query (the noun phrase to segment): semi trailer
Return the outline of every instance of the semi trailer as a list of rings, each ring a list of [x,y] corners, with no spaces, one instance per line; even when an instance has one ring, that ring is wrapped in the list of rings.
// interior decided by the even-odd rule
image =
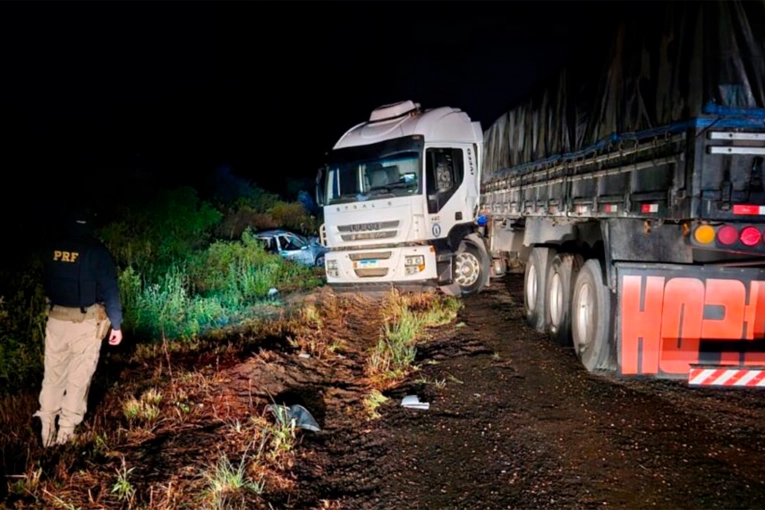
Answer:
[[[423,110],[412,100],[374,110],[368,121],[352,128],[338,141],[318,182],[317,192],[324,208],[327,282],[332,286],[432,285],[454,295],[480,292],[492,277],[502,277],[509,264],[520,263],[524,271],[524,309],[528,324],[573,350],[587,371],[615,373],[622,377],[683,378],[693,385],[765,386],[765,33],[765,2],[651,2],[617,26],[605,57],[569,67],[494,122],[485,132],[463,111],[452,107]]]

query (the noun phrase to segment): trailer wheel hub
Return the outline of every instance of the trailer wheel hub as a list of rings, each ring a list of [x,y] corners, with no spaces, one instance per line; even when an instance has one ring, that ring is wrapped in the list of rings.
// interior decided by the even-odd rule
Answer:
[[[585,283],[581,287],[578,296],[576,307],[577,318],[576,331],[577,349],[581,354],[589,348],[594,334],[594,297],[594,290],[590,285]]]
[[[560,273],[556,272],[552,276],[550,287],[550,301],[549,305],[551,325],[553,332],[556,332],[560,326],[564,312],[563,293],[563,288]]]
[[[537,291],[537,281],[536,268],[532,263],[529,267],[525,284],[526,302],[529,314],[533,313],[536,307]]]

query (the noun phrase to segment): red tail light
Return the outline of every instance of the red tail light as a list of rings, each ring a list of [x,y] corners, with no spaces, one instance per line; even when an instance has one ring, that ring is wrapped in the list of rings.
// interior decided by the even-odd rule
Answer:
[[[762,235],[758,229],[754,227],[750,226],[742,230],[739,237],[742,244],[749,246],[753,246],[760,242]]]
[[[732,245],[738,240],[739,236],[737,231],[733,226],[727,225],[719,229],[717,233],[717,239],[720,244],[727,245]]]

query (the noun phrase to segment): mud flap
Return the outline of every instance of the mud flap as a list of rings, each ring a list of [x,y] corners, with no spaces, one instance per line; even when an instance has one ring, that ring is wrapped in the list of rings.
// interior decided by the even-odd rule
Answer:
[[[659,264],[616,263],[617,307],[615,335],[618,357],[618,373],[624,377],[639,376],[654,378],[691,380],[707,369],[737,368],[741,371],[726,374],[705,372],[705,378],[711,375],[715,381],[722,377],[742,379],[758,375],[748,375],[753,369],[765,366],[765,269]]]

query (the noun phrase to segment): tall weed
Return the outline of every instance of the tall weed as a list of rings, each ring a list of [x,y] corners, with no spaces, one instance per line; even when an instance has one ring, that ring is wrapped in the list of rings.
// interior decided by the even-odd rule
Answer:
[[[6,270],[0,273],[0,280],[3,284],[0,296],[0,395],[37,383],[42,372],[45,323],[46,318],[44,291],[41,278],[41,261],[36,258],[30,258],[25,266],[12,271]]]

